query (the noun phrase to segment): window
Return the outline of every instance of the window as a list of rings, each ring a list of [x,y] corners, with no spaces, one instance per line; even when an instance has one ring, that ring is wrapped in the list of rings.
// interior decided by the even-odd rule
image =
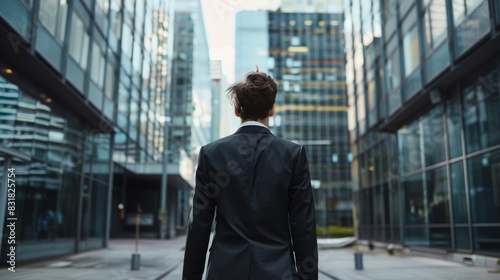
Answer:
[[[422,131],[421,142],[422,140],[422,147],[421,149],[424,154],[424,166],[430,166],[434,164],[439,163],[445,160],[445,153],[444,132],[442,110],[442,106],[437,106],[428,113],[421,117],[420,123]]]
[[[401,129],[398,131],[399,149],[399,157],[400,169],[399,173],[404,174],[422,168],[422,160],[421,130],[418,120]]]
[[[134,4],[135,0],[126,0],[124,1],[125,5],[126,11],[130,13],[131,14],[135,13],[134,12]]]
[[[442,167],[437,169],[430,171],[425,174],[426,181],[425,192],[427,196],[426,201],[426,205],[428,209],[428,219],[429,223],[442,224],[450,222],[448,193],[446,167]]]
[[[406,216],[405,220],[405,224],[425,224],[426,222],[427,212],[425,194],[423,183],[423,174],[418,174],[420,175],[415,175],[404,180],[404,191],[405,199],[404,204],[406,209],[405,212]]]
[[[89,46],[89,36],[83,22],[78,15],[74,12],[71,24],[71,31],[69,45],[69,52],[72,58],[84,69],[86,69],[87,65],[88,52]]]
[[[396,50],[392,55],[390,55],[386,64],[387,70],[387,81],[388,91],[390,91],[395,88],[399,86],[400,82],[400,66],[399,51]]]
[[[484,75],[479,75],[472,84],[464,89],[462,93],[465,137],[467,152],[469,153],[492,146],[500,144],[500,131],[497,126],[500,122],[500,112],[498,109],[500,105],[500,83],[498,69],[492,71]]]
[[[500,171],[500,150],[492,153],[487,153],[473,158],[468,161],[468,169],[470,191],[471,205],[473,223],[500,223],[500,176],[498,175]]]
[[[425,40],[424,39],[426,52],[434,48],[440,44],[440,42],[446,38],[447,25],[446,10],[446,5],[444,1],[438,0],[433,0],[430,5],[425,8],[424,20]]]
[[[114,97],[115,79],[116,79],[115,75],[114,66],[112,62],[108,61],[106,64],[106,71],[105,90],[105,94],[109,100],[114,100],[113,95]]]
[[[453,3],[454,23],[455,29],[454,33],[455,39],[455,47],[457,55],[461,55],[468,49],[476,43],[476,42],[490,31],[490,19],[488,1],[482,0],[455,0]]]
[[[117,39],[120,39],[121,35],[121,33],[122,19],[120,9],[121,11],[121,1],[117,0],[112,0],[111,2],[110,11],[111,29],[112,33],[116,36]]]
[[[128,59],[132,57],[132,43],[133,45],[132,31],[129,25],[125,23],[124,25],[123,23],[123,29],[122,48],[123,52],[127,55]]]
[[[419,44],[418,29],[416,25],[408,32],[404,35],[403,40],[403,51],[405,67],[405,76],[408,77],[419,64]]]
[[[453,0],[452,3],[453,7],[454,25],[457,26],[464,21],[465,18],[469,15],[483,2],[486,2],[483,0]]]
[[[98,42],[93,42],[92,53],[91,77],[92,79],[97,85],[102,90],[104,83],[105,61],[103,55],[103,53],[100,47],[97,43]]]
[[[453,212],[454,216],[453,216],[455,224],[463,224],[468,223],[468,218],[467,214],[468,210],[466,198],[466,193],[464,175],[464,169],[462,161],[460,161],[451,165],[450,172],[451,187],[452,187]]]
[[[109,0],[96,0],[96,13],[97,13],[102,16],[107,17],[109,11],[110,3],[109,5]]]
[[[96,23],[100,27],[104,34],[106,34],[109,25],[108,21],[108,17],[110,5],[109,0],[96,0],[95,3],[95,14],[94,18]]]
[[[449,156],[451,159],[462,155],[462,142],[461,135],[462,123],[461,116],[463,112],[460,101],[457,95],[455,95],[454,98],[447,102],[447,106],[446,110],[447,118],[448,140],[449,148]]]
[[[63,43],[65,34],[67,11],[67,4],[65,0],[43,0],[45,1],[40,1],[39,20],[48,31],[56,38],[59,43]]]

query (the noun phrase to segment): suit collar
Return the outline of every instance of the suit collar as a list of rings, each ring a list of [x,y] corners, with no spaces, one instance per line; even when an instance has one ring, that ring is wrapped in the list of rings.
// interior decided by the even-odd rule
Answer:
[[[248,126],[243,126],[238,129],[235,133],[235,134],[244,133],[265,133],[272,134],[270,131],[267,127],[251,125],[246,125]]]

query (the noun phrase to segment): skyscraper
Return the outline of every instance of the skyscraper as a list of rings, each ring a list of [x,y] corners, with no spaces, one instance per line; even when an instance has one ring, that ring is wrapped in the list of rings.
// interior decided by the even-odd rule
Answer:
[[[168,170],[169,199],[171,228],[175,229],[180,222],[176,219],[177,192],[183,188],[190,188],[180,174],[178,164],[169,164],[165,169],[162,163],[167,102],[170,92],[169,88],[173,14],[172,1],[132,0],[60,1],[35,1],[13,0],[0,4],[0,37],[6,39],[0,41],[0,163],[3,168],[15,168],[16,178],[16,217],[23,222],[16,226],[16,260],[23,261],[105,247],[110,236],[126,236],[135,233],[134,218],[138,208],[142,209],[141,229],[144,235],[157,236],[160,225],[160,183],[163,170]],[[3,171],[0,175],[0,231],[4,236],[8,233],[3,225],[6,215],[7,174]],[[6,244],[2,243],[2,250],[7,249]],[[7,254],[1,253],[2,262]]]
[[[276,135],[305,146],[308,156],[315,194],[318,225],[323,227],[319,234],[326,233],[326,226],[331,225],[352,226],[350,161],[347,121],[347,104],[345,82],[345,64],[343,22],[343,15],[332,13],[292,13],[270,12],[241,12],[237,14],[236,45],[236,76],[242,68],[251,71],[255,69],[251,62],[258,60],[266,63],[259,68],[271,75],[278,83],[279,87],[276,102],[276,114],[270,121],[270,128]],[[247,32],[244,25],[251,23],[259,29],[264,25],[260,20],[266,20],[266,33],[243,36],[237,27],[242,27],[243,32]],[[246,61],[238,61],[239,56],[247,55]],[[240,41],[241,36],[246,41],[251,41],[251,44],[245,44]],[[256,35],[266,39],[255,40]]]
[[[370,242],[383,246],[393,242],[397,248],[408,247],[414,252],[443,257],[460,262],[470,260],[475,265],[496,266],[496,260],[500,255],[500,187],[498,174],[500,163],[500,136],[498,132],[500,96],[499,72],[500,68],[500,7],[497,1],[444,1],[432,0],[418,1],[374,0],[368,1],[346,0],[347,55],[348,91],[350,111],[349,119],[353,160],[354,197],[359,216],[358,234],[362,244]]]

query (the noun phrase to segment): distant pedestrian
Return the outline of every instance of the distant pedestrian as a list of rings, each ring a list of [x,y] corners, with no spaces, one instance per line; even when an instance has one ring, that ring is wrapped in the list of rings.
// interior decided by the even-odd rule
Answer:
[[[192,213],[189,220],[182,280],[201,280],[204,270],[212,223],[215,215],[216,219],[215,232],[205,273],[208,280],[277,280],[318,279],[318,259],[315,216],[310,174],[305,149],[299,145],[274,136],[269,129],[269,117],[274,115],[277,84],[270,76],[258,71],[248,73],[243,80],[228,87],[228,94],[234,106],[235,115],[241,119],[242,124],[234,134],[203,146],[200,151],[196,175],[196,182]]]

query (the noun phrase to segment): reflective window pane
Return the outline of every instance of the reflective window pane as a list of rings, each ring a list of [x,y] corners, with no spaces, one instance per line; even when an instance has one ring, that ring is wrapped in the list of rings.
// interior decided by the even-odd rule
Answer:
[[[447,116],[447,126],[449,155],[450,159],[457,157],[462,155],[462,138],[461,134],[462,124],[462,109],[460,101],[457,95],[453,99],[447,102],[446,114]]]
[[[451,181],[452,197],[453,213],[454,223],[458,224],[463,223],[468,223],[468,209],[467,205],[465,183],[463,165],[462,161],[460,161],[451,165],[450,171]]]
[[[442,106],[437,106],[428,113],[424,115],[421,119],[422,133],[421,137],[422,137],[423,144],[421,150],[423,149],[424,155],[424,165],[428,166],[445,161],[444,129],[443,125]]]
[[[406,127],[398,131],[399,151],[399,160],[400,164],[399,166],[401,175],[408,172],[422,168],[421,138],[421,131],[420,126],[417,120]]]
[[[409,76],[413,71],[419,64],[420,55],[419,50],[420,50],[419,45],[418,29],[416,25],[409,31],[403,37],[403,50],[405,69],[405,76]]]
[[[474,249],[480,252],[495,254],[500,254],[500,227],[477,227],[473,229],[474,239]]]
[[[461,250],[467,250],[471,249],[470,239],[469,228],[467,227],[455,227],[455,245],[456,249]]]
[[[423,23],[424,23],[425,42],[426,52],[431,49],[436,47],[446,37],[447,29],[446,5],[445,1],[439,0],[433,0],[431,4],[427,8],[425,14]]]
[[[120,9],[121,11],[121,1],[117,0],[111,0],[110,13],[111,24],[110,22],[111,31],[117,39],[120,39],[121,33],[122,19]],[[150,11],[150,9],[147,10]]]
[[[66,24],[67,10],[68,6],[65,0],[60,1],[58,0],[47,0],[43,1],[40,1],[39,20],[61,44],[64,40]]]
[[[94,82],[98,85],[98,87],[102,89],[104,84],[105,64],[105,60],[103,56],[103,53],[97,42],[93,42],[92,53],[91,77]]]
[[[470,153],[485,148],[500,144],[500,129],[497,128],[500,121],[500,96],[499,72],[496,68],[487,74],[478,76],[474,83],[463,90],[462,92],[464,116],[464,126],[467,152]]]
[[[472,221],[475,223],[500,223],[500,150],[492,153],[488,153],[473,158],[468,161],[468,170],[472,216]]]
[[[461,0],[459,1],[454,1],[453,3],[455,23],[455,47],[457,55],[461,55],[472,46],[481,38],[490,31],[490,21],[488,1],[480,0]]]
[[[422,174],[418,174],[404,179],[404,193],[405,201],[404,199],[406,217],[405,218],[405,224],[426,224],[427,212],[426,214],[427,209],[425,203],[425,194],[424,190]]]
[[[426,172],[425,176],[426,178],[426,182],[425,191],[427,196],[427,200],[425,203],[428,208],[428,222],[432,224],[433,223],[441,224],[450,222],[449,207],[447,176],[445,167],[442,167],[432,171]]]
[[[87,65],[88,52],[89,46],[89,36],[83,22],[78,15],[74,13],[72,18],[71,27],[70,25],[71,31],[69,45],[69,52],[71,56],[82,68],[82,69],[86,69]]]
[[[387,72],[387,76],[386,74],[388,89],[389,91],[399,86],[400,82],[400,66],[399,51],[396,50],[392,55],[390,55],[386,64]]]

